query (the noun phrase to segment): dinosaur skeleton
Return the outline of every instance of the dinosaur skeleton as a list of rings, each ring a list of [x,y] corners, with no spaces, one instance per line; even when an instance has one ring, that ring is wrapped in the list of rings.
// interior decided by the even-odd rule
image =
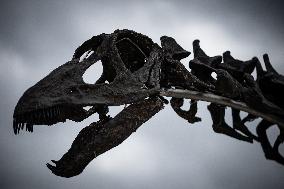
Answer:
[[[74,53],[72,60],[60,66],[25,92],[16,105],[13,117],[14,134],[18,134],[22,129],[32,132],[35,125],[52,125],[59,122],[63,122],[68,119],[79,122],[96,113],[99,113],[99,120],[82,129],[74,141],[69,151],[59,161],[51,160],[55,165],[47,164],[48,168],[56,175],[64,177],[70,177],[80,174],[93,159],[123,142],[145,122],[161,110],[169,101],[162,96],[171,97],[170,104],[177,115],[191,123],[202,121],[197,115],[198,100],[212,102],[208,107],[212,119],[214,131],[249,143],[256,141],[260,143],[267,158],[284,165],[284,160],[279,151],[279,146],[284,140],[284,104],[283,99],[284,77],[275,71],[269,60],[268,55],[264,54],[265,72],[256,56],[248,61],[235,60],[227,50],[222,56],[209,57],[201,48],[199,39],[193,42],[194,59],[189,62],[190,71],[179,61],[189,56],[190,52],[185,50],[171,37],[161,36],[161,46],[155,43],[148,37],[130,30],[117,30],[110,34],[102,34],[85,41]],[[100,78],[93,84],[86,84],[81,77],[88,68],[99,61],[103,62],[103,72]],[[269,141],[265,130],[274,124],[278,125],[280,132],[273,146]],[[257,118],[263,119],[258,125],[256,135],[252,134],[245,124]],[[129,105],[113,118],[107,115],[110,106]],[[225,122],[225,110],[227,106],[232,108],[233,128]],[[185,99],[191,99],[190,110],[181,109]],[[257,76],[256,82],[251,75],[256,66]],[[240,111],[244,111],[248,113],[247,117],[241,118]],[[218,75],[216,80],[211,75],[214,71]],[[84,106],[91,106],[90,110],[85,110]]]

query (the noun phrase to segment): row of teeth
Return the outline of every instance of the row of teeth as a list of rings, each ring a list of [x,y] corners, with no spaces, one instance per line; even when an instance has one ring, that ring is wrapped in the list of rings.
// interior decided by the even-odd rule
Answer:
[[[49,109],[39,110],[25,115],[17,116],[18,117],[14,118],[13,123],[14,133],[17,134],[18,134],[20,130],[23,130],[26,126],[26,131],[33,132],[33,125],[36,124],[45,123],[49,125],[55,124],[54,123],[58,120],[62,120],[60,119],[62,116],[62,108],[58,107],[54,107]]]
[[[29,123],[17,123],[16,119],[15,118],[13,124],[14,134],[19,134],[19,131],[24,129],[26,126],[26,131],[33,132],[33,125]]]

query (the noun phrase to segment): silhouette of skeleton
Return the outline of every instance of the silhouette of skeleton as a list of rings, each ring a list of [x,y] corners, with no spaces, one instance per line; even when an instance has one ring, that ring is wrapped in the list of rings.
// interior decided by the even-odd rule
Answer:
[[[34,125],[51,125],[68,120],[79,122],[96,113],[99,113],[99,120],[82,129],[74,141],[69,151],[59,161],[51,160],[55,165],[47,164],[48,168],[56,175],[64,177],[70,177],[80,174],[93,159],[123,142],[144,123],[161,110],[168,101],[164,96],[171,96],[170,104],[177,115],[191,123],[200,122],[201,118],[197,117],[198,100],[204,100],[212,103],[207,106],[212,118],[214,131],[240,140],[252,143],[254,141],[260,142],[266,157],[284,165],[284,160],[279,151],[279,146],[284,140],[284,126],[283,114],[284,102],[283,98],[284,84],[284,77],[275,71],[270,62],[267,53],[264,57],[266,71],[264,71],[259,60],[255,57],[247,61],[238,60],[232,57],[229,51],[224,52],[222,56],[209,57],[201,48],[199,39],[193,42],[194,59],[189,61],[190,72],[179,60],[189,56],[190,52],[185,50],[171,37],[161,36],[161,46],[155,43],[148,36],[129,30],[117,30],[110,34],[102,34],[85,41],[74,53],[72,60],[60,66],[25,92],[16,105],[13,117],[14,121],[13,126],[15,135],[25,128],[32,133]],[[82,76],[88,68],[100,60],[103,66],[103,72],[100,78],[93,84],[84,83]],[[281,132],[272,146],[265,131],[274,124],[278,125]],[[263,120],[258,124],[256,135],[252,134],[245,124],[259,117]],[[113,118],[108,115],[109,106],[128,105],[118,114]],[[233,127],[229,126],[225,121],[225,107],[229,105],[232,109]],[[189,110],[181,109],[189,93],[191,101]],[[249,112],[246,117],[241,118],[240,114],[241,110]],[[256,67],[257,78],[255,81],[251,74]],[[84,110],[85,106],[93,106],[88,110]],[[212,77],[213,72],[217,74],[217,78]]]

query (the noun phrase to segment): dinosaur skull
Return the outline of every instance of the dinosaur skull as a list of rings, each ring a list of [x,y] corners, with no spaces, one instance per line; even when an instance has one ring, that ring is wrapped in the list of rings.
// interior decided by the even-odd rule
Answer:
[[[84,118],[89,113],[82,108],[86,106],[109,105],[118,105],[132,103],[141,100],[158,92],[160,75],[159,74],[160,69],[162,52],[161,48],[146,36],[129,30],[117,30],[111,34],[103,34],[96,36],[85,42],[76,50],[72,60],[64,64],[56,69],[25,92],[16,105],[14,113],[14,132],[17,133],[26,126],[26,130],[33,131],[33,125],[51,125],[59,122],[63,122],[67,119],[74,120],[80,120],[80,116]],[[88,68],[101,59],[103,66],[103,73],[100,79],[94,84],[88,84],[83,81],[82,77],[84,73]],[[94,51],[93,54],[81,61],[79,59],[82,55],[89,51]]]

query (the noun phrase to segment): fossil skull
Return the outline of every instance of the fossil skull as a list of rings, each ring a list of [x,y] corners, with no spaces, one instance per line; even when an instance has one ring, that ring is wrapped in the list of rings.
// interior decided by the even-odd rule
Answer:
[[[149,96],[154,95],[159,89],[160,68],[161,62],[160,55],[162,51],[160,47],[156,44],[148,37],[130,30],[117,30],[111,34],[103,34],[96,36],[85,42],[76,50],[72,60],[59,67],[26,91],[20,99],[15,108],[14,115],[14,132],[17,133],[26,126],[26,130],[33,131],[33,125],[51,125],[59,122],[63,122],[67,119],[79,121],[94,113],[99,111],[99,105],[116,105],[127,104],[144,99]],[[92,65],[98,62],[100,59],[103,66],[103,74],[95,84],[88,84],[84,82],[82,77],[85,71]],[[93,54],[81,61],[79,57],[93,50]],[[82,108],[86,106],[94,106],[89,112]]]

